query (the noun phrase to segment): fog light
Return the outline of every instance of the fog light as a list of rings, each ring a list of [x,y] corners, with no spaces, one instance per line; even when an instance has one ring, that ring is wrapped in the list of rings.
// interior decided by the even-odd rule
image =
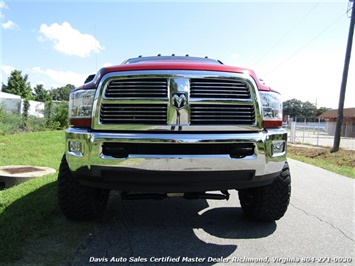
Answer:
[[[272,149],[273,155],[280,155],[284,153],[285,151],[285,141],[273,141],[272,144]]]
[[[69,152],[71,152],[77,154],[82,154],[82,143],[77,141],[69,141]]]

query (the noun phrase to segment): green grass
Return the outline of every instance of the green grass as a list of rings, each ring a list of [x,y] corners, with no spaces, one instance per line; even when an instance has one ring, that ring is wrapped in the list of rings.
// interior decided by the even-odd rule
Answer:
[[[50,265],[65,261],[72,256],[75,249],[79,244],[82,238],[94,232],[96,227],[94,222],[88,223],[78,223],[70,222],[61,215],[57,202],[57,187],[56,182],[57,174],[51,174],[46,176],[30,180],[11,188],[0,191],[0,255],[2,263],[13,264],[43,264]],[[0,136],[0,165],[22,165],[45,166],[58,170],[61,157],[64,151],[64,131],[47,131],[12,135]],[[72,233],[76,232],[74,238]]]
[[[288,145],[288,157],[294,159],[334,172],[348,177],[355,178],[355,151],[349,150],[340,150],[335,153],[331,153],[329,149],[313,147],[304,147],[294,146]]]

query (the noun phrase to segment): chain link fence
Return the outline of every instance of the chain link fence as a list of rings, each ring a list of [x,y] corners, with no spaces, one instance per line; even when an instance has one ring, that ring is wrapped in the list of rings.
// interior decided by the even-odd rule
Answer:
[[[288,138],[289,142],[294,144],[296,143],[309,144],[317,146],[333,147],[334,137],[336,125],[336,122],[306,122],[289,122],[283,126],[288,130]],[[343,123],[341,135],[340,147],[346,149],[355,150],[355,121],[351,121],[349,122]]]

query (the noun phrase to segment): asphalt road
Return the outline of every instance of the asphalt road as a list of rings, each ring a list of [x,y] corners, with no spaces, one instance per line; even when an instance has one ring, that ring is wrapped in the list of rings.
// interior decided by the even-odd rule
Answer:
[[[355,265],[355,223],[354,196],[355,180],[309,165],[290,159],[289,164],[291,169],[292,183],[291,203],[285,216],[277,222],[264,224],[247,220],[243,214],[235,191],[231,191],[230,201],[206,200],[188,200],[177,198],[163,200],[125,201],[121,204],[116,193],[112,196],[105,216],[101,222],[97,233],[84,241],[78,249],[70,265],[88,265],[90,261],[95,265],[146,265],[150,264],[161,265],[304,265],[322,264],[331,265]]]

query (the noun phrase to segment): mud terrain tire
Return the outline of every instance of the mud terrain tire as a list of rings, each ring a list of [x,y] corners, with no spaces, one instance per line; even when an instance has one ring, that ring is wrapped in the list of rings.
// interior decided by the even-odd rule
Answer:
[[[285,164],[281,172],[270,185],[259,187],[247,189],[239,190],[239,198],[242,209],[246,216],[254,220],[268,222],[274,221],[280,219],[285,213],[288,207],[290,199],[291,189],[291,178],[289,169],[287,161]]]
[[[98,218],[102,216],[107,204],[109,196],[109,190],[87,187],[81,185],[78,179],[73,176],[68,165],[65,154],[62,158],[58,176],[58,201],[61,212],[69,219],[74,220],[92,220]]]

